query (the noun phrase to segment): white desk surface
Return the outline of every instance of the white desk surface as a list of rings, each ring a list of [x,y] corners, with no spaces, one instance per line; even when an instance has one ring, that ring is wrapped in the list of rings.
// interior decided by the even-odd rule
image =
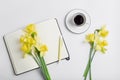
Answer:
[[[96,55],[92,65],[93,80],[120,80],[120,51],[119,47],[120,43],[120,37],[119,39],[120,29],[120,5],[120,1],[118,0],[0,0],[0,80],[43,80],[39,69],[34,70],[18,76],[14,75],[12,67],[10,61],[3,39],[3,35],[5,34],[16,30],[27,24],[34,22],[41,21],[52,18],[57,18],[64,37],[69,51],[70,53],[71,59],[68,61],[65,60],[60,62],[59,64],[56,63],[48,66],[52,79],[53,80],[82,80],[82,75],[87,62],[88,56],[89,48],[88,44],[83,43],[85,34],[86,34],[93,31],[94,29],[99,28],[102,24],[106,24],[110,32],[108,39],[109,43],[108,51],[107,53],[103,55],[99,53]],[[88,12],[91,17],[91,26],[89,30],[83,34],[79,34],[77,35],[69,32],[66,28],[64,24],[64,19],[67,12],[74,8],[83,9]]]

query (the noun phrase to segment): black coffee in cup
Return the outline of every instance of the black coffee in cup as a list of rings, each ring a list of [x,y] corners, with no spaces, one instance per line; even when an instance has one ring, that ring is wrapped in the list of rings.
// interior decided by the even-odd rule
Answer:
[[[80,14],[76,14],[78,15],[74,16],[74,23],[78,26],[82,25],[83,23],[84,25],[85,20],[84,16]]]

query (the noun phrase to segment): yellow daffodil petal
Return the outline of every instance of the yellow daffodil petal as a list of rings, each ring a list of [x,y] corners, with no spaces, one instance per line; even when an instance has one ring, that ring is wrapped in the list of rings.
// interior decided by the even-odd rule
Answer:
[[[96,45],[95,49],[102,52],[103,53],[105,53],[106,49],[105,50],[105,46],[109,45],[108,44],[106,40],[99,40],[96,44]]]
[[[40,52],[41,56],[44,56],[45,52],[49,50],[48,49],[46,45],[42,45],[40,46],[40,50],[41,54]]]
[[[27,38],[27,43],[31,45],[37,44],[36,43],[36,42],[32,37],[28,37],[30,38]]]
[[[102,48],[98,45],[96,45],[95,49],[98,51],[102,50],[100,49]]]
[[[23,44],[23,47],[22,45],[21,50],[25,53],[29,53],[30,49],[30,46],[26,45],[28,44]]]
[[[106,30],[106,26],[105,25],[103,26],[102,27],[99,32],[99,35],[104,38],[107,36],[108,36],[109,32],[110,31]]]
[[[24,42],[24,36],[22,36],[21,35],[20,40],[21,43]]]
[[[108,45],[108,44],[106,40],[102,40],[102,42],[100,39],[97,43],[97,45],[101,46],[99,47],[104,47]]]
[[[49,50],[48,49],[46,45],[41,45],[40,50],[41,52],[45,52]]]
[[[103,46],[108,46],[108,42],[105,40],[104,39],[101,43],[101,46],[105,47]]]
[[[94,42],[95,38],[95,36],[92,32],[91,34],[86,35],[86,41],[89,42]]]
[[[24,36],[23,34],[20,38],[20,42],[23,43],[27,43],[28,41],[29,36],[26,34]]]
[[[33,39],[31,39],[31,44],[36,44],[36,41]]]
[[[26,26],[25,30],[28,34],[29,33],[35,32],[35,24],[30,24]]]

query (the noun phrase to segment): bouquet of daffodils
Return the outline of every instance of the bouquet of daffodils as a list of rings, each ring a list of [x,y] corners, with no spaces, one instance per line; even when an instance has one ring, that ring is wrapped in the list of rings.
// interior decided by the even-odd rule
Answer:
[[[26,27],[23,31],[25,32],[23,33],[25,34],[21,35],[20,40],[21,46],[21,50],[23,51],[23,55],[24,59],[27,55],[27,54],[31,55],[41,69],[42,72],[44,76],[45,80],[51,80],[47,67],[44,59],[44,54],[45,56],[46,51],[48,51],[48,49],[46,45],[41,43],[41,42],[38,37],[37,32],[35,28],[35,24],[30,24],[27,26]]]
[[[106,48],[106,47],[108,44],[106,40],[105,39],[107,36],[109,32],[108,31],[107,29],[106,31],[106,27],[104,24],[101,29],[97,29],[93,32],[95,33],[91,33],[87,35],[86,36],[86,40],[90,45],[90,49],[88,63],[84,72],[83,77],[84,75],[84,80],[88,79],[87,78],[88,73],[89,71],[89,80],[92,80],[91,71],[91,64],[94,57],[97,51],[99,51],[103,53],[105,53],[107,49]]]

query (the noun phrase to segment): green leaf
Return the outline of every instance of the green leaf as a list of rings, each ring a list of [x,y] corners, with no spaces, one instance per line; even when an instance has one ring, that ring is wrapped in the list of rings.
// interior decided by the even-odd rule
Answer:
[[[34,46],[35,51],[37,54],[41,52],[35,47]]]
[[[35,38],[36,35],[37,37],[37,33],[35,32],[34,32],[31,34],[32,38]]]

